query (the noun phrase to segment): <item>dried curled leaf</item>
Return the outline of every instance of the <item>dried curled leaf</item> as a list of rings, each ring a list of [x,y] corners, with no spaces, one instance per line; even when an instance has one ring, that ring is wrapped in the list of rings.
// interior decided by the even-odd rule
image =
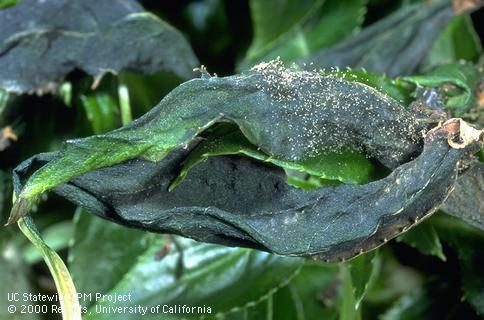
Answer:
[[[23,0],[17,5],[0,11],[0,87],[9,92],[22,93],[35,91],[39,93],[53,90],[60,79],[72,70],[78,68],[97,78],[108,72],[116,73],[124,69],[148,73],[163,71],[173,72],[180,77],[187,79],[192,77],[192,68],[198,63],[191,48],[180,32],[150,13],[145,11],[136,0],[120,0],[115,2],[107,0],[74,0],[44,1],[39,6],[35,0]]]
[[[435,211],[451,191],[457,175],[457,163],[478,148],[477,141],[473,141],[465,148],[454,149],[448,143],[448,138],[458,136],[461,122],[453,118],[427,134],[423,151],[416,159],[401,165],[385,178],[363,185],[344,185],[332,186],[310,191],[305,191],[291,187],[285,183],[284,172],[279,168],[245,158],[235,157],[212,157],[191,171],[184,182],[169,193],[168,186],[177,174],[179,164],[185,157],[188,151],[180,149],[171,153],[159,162],[134,159],[87,173],[56,187],[55,192],[82,207],[100,216],[118,223],[155,232],[178,234],[201,241],[256,248],[284,255],[311,256],[328,261],[342,261],[372,249],[403,232]],[[38,155],[24,162],[15,169],[15,188],[18,193],[32,173],[39,168],[59,157],[58,153]]]
[[[0,151],[2,151],[6,149],[11,145],[12,141],[17,141],[18,137],[10,126],[6,126],[0,130]]]

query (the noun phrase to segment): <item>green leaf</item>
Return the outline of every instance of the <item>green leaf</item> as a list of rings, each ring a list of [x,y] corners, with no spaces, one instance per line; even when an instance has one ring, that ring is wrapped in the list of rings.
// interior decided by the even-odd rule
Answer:
[[[365,300],[369,305],[388,305],[403,295],[414,289],[423,285],[424,279],[421,273],[414,269],[413,265],[402,265],[393,254],[389,247],[383,247],[379,252],[381,264],[379,264],[378,277],[374,280],[376,280],[366,293]]]
[[[68,260],[70,272],[79,292],[89,294],[102,293],[107,292],[116,286],[137,262],[138,258],[148,250],[149,246],[154,242],[155,237],[148,233],[111,223],[91,215],[84,214],[79,209],[75,217],[75,233],[70,247]],[[88,307],[95,301],[85,299],[80,301],[83,306]]]
[[[251,0],[251,11],[254,22],[255,34],[254,40],[247,54],[245,64],[253,64],[257,62],[270,60],[279,56],[284,61],[288,62],[297,60],[319,49],[327,47],[340,41],[355,32],[363,22],[366,0],[356,0],[342,1],[334,0],[299,1],[293,0],[287,1],[283,4],[264,0]],[[272,19],[267,19],[266,12],[278,12],[277,16],[282,17],[276,22]]]
[[[9,174],[3,170],[0,170],[0,224],[5,223],[8,213],[7,215],[8,207],[7,203],[11,202],[11,181],[9,178]],[[3,233],[0,235],[0,239],[2,237]]]
[[[45,244],[49,246],[52,250],[57,251],[63,250],[68,247],[68,244],[71,240],[73,236],[73,226],[71,221],[65,221],[54,224],[43,230],[43,237]],[[22,253],[24,259],[27,263],[32,264],[37,263],[43,259],[39,251],[35,248],[33,244],[30,244],[23,248]]]
[[[381,320],[404,320],[409,319],[422,320],[427,319],[431,314],[431,299],[425,290],[421,288],[415,288],[408,293],[404,295],[396,302],[382,315]]]
[[[482,272],[483,257],[479,249],[484,246],[484,236],[481,231],[466,224],[452,217],[439,214],[431,220],[438,233],[440,238],[457,251],[458,255],[461,272],[461,278],[463,298],[468,301],[479,315],[484,315],[484,276]]]
[[[437,257],[443,261],[446,261],[446,258],[443,252],[441,243],[437,233],[432,225],[427,221],[413,228],[396,239],[403,242],[412,247],[416,249],[421,253],[425,255],[432,255]]]
[[[53,2],[48,1],[39,6],[34,6],[31,1],[24,1],[13,7],[0,11],[0,87],[10,92],[21,93],[34,91],[41,93],[54,91],[56,83],[75,68],[80,69],[93,76],[98,80],[106,73],[116,73],[125,69],[149,74],[161,71],[171,72],[186,80],[192,77],[192,68],[199,64],[188,43],[183,37],[181,33],[154,15],[145,11],[135,0],[109,1],[62,0]],[[61,11],[62,15],[54,14]]]
[[[170,186],[170,191],[182,182],[192,168],[204,161],[209,157],[215,156],[241,154],[258,160],[268,162],[283,168],[300,171],[323,179],[340,181],[346,183],[360,184],[369,182],[375,174],[375,168],[371,161],[362,154],[352,150],[343,150],[339,152],[333,152],[327,151],[308,158],[298,163],[285,161],[269,156],[248,141],[238,128],[231,125],[220,125],[215,128],[211,134],[194,149],[184,161],[179,175]]]
[[[9,7],[15,5],[22,0],[0,0],[0,9],[8,8]]]
[[[92,127],[94,133],[98,134],[110,131],[118,127],[119,117],[119,110],[117,102],[113,96],[106,92],[97,92],[86,95],[81,95],[80,98],[81,103],[86,113],[88,120]]]
[[[266,311],[270,308],[270,313],[272,317],[258,317],[249,309],[249,319],[267,319],[290,320],[301,320],[336,319],[338,312],[337,307],[340,297],[338,292],[340,281],[338,274],[338,267],[335,265],[324,265],[318,262],[306,261],[300,272],[290,281],[288,285],[275,292],[272,296],[272,301],[261,306],[255,305],[257,309],[265,308]]]
[[[180,276],[176,275],[180,252],[173,249],[160,259],[159,254],[166,244],[166,240],[161,237],[152,242],[147,250],[140,252],[130,268],[119,280],[112,289],[103,292],[107,294],[131,294],[131,300],[122,305],[127,307],[139,305],[143,306],[170,305],[206,306],[205,313],[208,316],[221,313],[230,316],[230,312],[258,302],[288,283],[300,268],[302,260],[294,258],[283,258],[252,250],[230,248],[198,243],[189,240],[179,239],[183,256],[184,265]],[[117,306],[106,301],[99,301],[91,307],[85,319],[111,319],[113,315],[96,312],[102,307]],[[124,243],[112,242],[118,245],[117,253],[122,255]],[[198,319],[201,315],[196,313],[183,315],[190,319]],[[139,319],[139,314],[126,314],[124,319]],[[143,318],[150,319],[159,319],[160,314],[148,314]],[[163,314],[164,319],[178,319],[178,315]],[[104,262],[111,266],[112,261],[108,258]],[[97,245],[97,240],[93,239],[93,245]],[[100,271],[91,269],[91,273]],[[102,270],[99,276],[106,274]],[[102,262],[96,260],[96,265]],[[206,309],[210,308],[209,315]]]
[[[401,81],[405,81],[413,84],[418,87],[423,87],[440,88],[447,97],[446,106],[455,116],[460,116],[477,105],[477,89],[479,84],[483,78],[483,73],[477,69],[474,65],[464,62],[459,62],[440,66],[435,68],[423,75],[418,75],[401,78]]]
[[[466,14],[454,17],[448,25],[442,32],[434,43],[429,52],[428,59],[430,65],[441,65],[464,60],[476,62],[482,52],[482,46],[479,37],[474,28],[469,14]]]
[[[170,73],[162,72],[150,75],[143,75],[127,71],[123,71],[118,76],[119,85],[126,86],[128,90],[133,113],[135,116],[139,116],[149,111],[154,106],[159,103],[166,94],[178,85],[180,84],[180,79]]]
[[[289,284],[287,288],[292,298],[295,302],[297,313],[301,319],[335,319],[337,312],[336,308],[339,298],[337,291],[339,283],[338,274],[338,269],[336,265],[323,265],[318,262],[311,262],[307,261],[299,273]],[[280,311],[281,319],[284,312],[284,303],[278,303],[278,292],[275,299],[275,309]],[[274,319],[279,319],[279,317],[274,317]],[[300,318],[291,318],[295,320]]]
[[[351,67],[357,69],[364,68],[373,72],[386,74],[391,77],[411,74],[421,63],[426,56],[434,41],[453,16],[452,9],[449,1],[435,1],[429,4],[423,3],[403,7],[394,13],[365,28],[359,33],[329,48],[318,51],[299,61],[309,70],[330,67]]]
[[[122,125],[126,125],[132,121],[132,116],[130,100],[128,88],[124,85],[120,85],[118,88],[119,103],[120,107],[121,117],[121,121]]]
[[[40,315],[36,313],[21,313],[23,305],[27,309],[35,304],[31,301],[22,301],[21,296],[24,293],[33,292],[34,289],[29,280],[30,275],[28,270],[19,257],[21,252],[11,243],[10,243],[4,247],[0,247],[0,264],[2,267],[0,274],[0,280],[2,284],[0,287],[0,294],[3,298],[0,301],[0,318],[6,320],[41,320]],[[20,294],[19,301],[11,301],[7,299],[9,294]],[[16,311],[12,314],[8,308],[12,305],[16,307]]]
[[[269,319],[286,320],[305,320],[336,319],[338,314],[337,305],[340,299],[338,291],[340,283],[338,276],[338,269],[336,265],[324,265],[318,262],[306,261],[298,274],[292,278],[288,285],[282,287],[264,300],[253,306],[249,306],[238,311],[229,314],[225,319],[238,320],[246,319],[263,320]]]
[[[251,14],[253,22],[254,34],[253,42],[248,52],[247,56],[251,60],[255,57],[260,56],[261,52],[265,51],[265,47],[274,42],[282,35],[286,34],[293,28],[309,18],[307,17],[312,15],[314,11],[321,7],[324,1],[320,0],[316,1],[311,0],[297,1],[290,0],[282,4],[269,1],[257,0],[251,0],[250,3]],[[272,20],[267,18],[267,12],[271,12],[282,19]]]
[[[340,308],[340,313],[339,320],[361,320],[361,310],[358,306],[357,300],[355,297],[355,290],[352,282],[352,278],[350,270],[348,266],[342,266],[341,270],[343,275],[343,296]]]
[[[70,82],[64,82],[63,84],[59,86],[57,93],[58,97],[59,96],[66,106],[71,107],[72,105],[72,83]]]
[[[1,89],[0,90],[0,115],[2,115],[4,111],[7,104],[9,98],[9,94],[5,91]]]
[[[482,241],[475,243],[461,244],[462,248],[458,249],[461,268],[462,286],[464,297],[472,306],[480,316],[484,316],[484,278],[481,271],[483,261],[482,257],[475,249],[477,245],[482,248],[484,241]]]
[[[302,173],[298,171],[290,170],[285,170],[287,181],[288,184],[304,190],[310,190],[320,188],[326,186],[336,185],[340,182],[333,180],[328,180],[309,175]]]
[[[355,308],[360,308],[362,300],[363,300],[368,290],[369,290],[376,279],[378,272],[379,265],[378,252],[379,251],[375,250],[374,251],[364,254],[354,259],[347,263],[347,267],[348,267],[351,278],[351,283],[353,288],[353,292],[355,303]]]

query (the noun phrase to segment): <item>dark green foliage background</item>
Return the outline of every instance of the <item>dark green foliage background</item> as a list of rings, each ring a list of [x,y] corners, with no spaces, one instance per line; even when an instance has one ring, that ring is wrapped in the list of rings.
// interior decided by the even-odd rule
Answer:
[[[257,251],[197,243],[185,239],[162,236],[125,228],[80,211],[70,203],[50,193],[35,209],[35,221],[50,246],[58,251],[66,261],[79,292],[134,293],[138,305],[169,304],[205,305],[212,307],[220,319],[309,319],[478,319],[484,313],[484,279],[482,274],[484,239],[483,232],[441,212],[404,235],[375,251],[345,264],[326,264],[294,258],[285,258]],[[184,80],[164,71],[153,75],[143,75],[125,71],[116,76],[106,75],[96,90],[89,89],[92,78],[77,69],[67,75],[66,82],[72,83],[71,100],[60,94],[42,96],[28,95],[10,97],[8,107],[0,112],[0,127],[11,126],[19,138],[10,147],[0,152],[0,218],[5,223],[11,206],[11,170],[21,161],[37,153],[57,150],[63,140],[107,132],[122,125],[117,87],[124,84],[129,90],[133,117],[140,117]],[[181,31],[187,39],[200,62],[219,75],[231,75],[262,59],[276,55],[301,58],[292,46],[293,31],[275,42],[274,48],[251,48],[255,27],[248,0],[207,0],[163,1],[143,0],[142,5]],[[40,256],[15,227],[0,229],[0,319],[59,319],[58,315],[13,316],[6,314],[6,293],[11,291],[52,293],[56,291],[49,273]],[[468,16],[454,20],[436,49],[423,59],[417,69],[409,72],[421,74],[431,67],[464,59],[471,63],[482,62],[482,49],[473,42],[479,33],[482,41],[484,14],[482,9]],[[407,0],[347,1],[346,13],[332,18],[341,23],[334,30],[321,27],[321,37],[329,36],[320,46],[330,47],[360,28],[364,28],[417,1]],[[291,29],[291,21],[297,21],[310,11],[320,12],[324,1],[300,1],[297,7],[282,13],[279,18],[269,17],[270,10],[262,12],[269,41],[277,31],[269,30],[275,22],[282,24],[281,28]],[[306,19],[298,35],[310,40],[314,38],[313,18]],[[481,110],[463,110],[462,114],[477,122],[482,121]],[[85,319],[113,319],[113,316],[93,314]],[[328,1],[325,5],[337,8],[338,1]],[[162,319],[182,319],[173,314]],[[339,28],[341,32],[335,39],[332,33]],[[0,5],[7,5],[14,1],[0,1]],[[80,301],[88,308],[94,303]],[[161,319],[157,314],[146,319]],[[134,315],[121,319],[139,319]],[[309,55],[317,49],[310,46]],[[359,10],[366,8],[364,16]]]

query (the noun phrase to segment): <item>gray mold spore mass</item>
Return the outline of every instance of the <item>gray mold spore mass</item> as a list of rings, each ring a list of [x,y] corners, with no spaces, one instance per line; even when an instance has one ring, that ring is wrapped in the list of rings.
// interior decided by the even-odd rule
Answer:
[[[286,69],[280,59],[256,65],[251,71],[263,77],[256,86],[268,97],[273,108],[278,108],[282,110],[273,114],[273,123],[266,130],[276,130],[286,125],[287,135],[287,144],[290,148],[291,160],[296,160],[303,156],[312,156],[320,152],[339,150],[343,147],[350,146],[380,160],[386,167],[393,168],[403,162],[408,161],[411,155],[418,152],[418,145],[420,138],[418,124],[414,116],[395,100],[361,83],[351,82],[332,76],[325,76],[318,72],[292,70]]]

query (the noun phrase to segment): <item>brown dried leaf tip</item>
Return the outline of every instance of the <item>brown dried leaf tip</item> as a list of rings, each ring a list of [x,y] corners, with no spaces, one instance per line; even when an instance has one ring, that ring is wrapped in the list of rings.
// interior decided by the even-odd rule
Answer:
[[[448,136],[448,143],[452,148],[457,149],[462,149],[474,143],[480,142],[484,142],[484,130],[480,130],[473,127],[463,120],[459,118],[452,118],[435,128],[430,131],[429,133],[445,132]]]
[[[27,199],[23,198],[18,198],[13,205],[9,218],[5,226],[7,226],[17,222],[18,220],[28,214],[31,210],[34,204],[33,202]]]
[[[453,0],[453,7],[455,15],[459,15],[468,11],[474,10],[484,6],[484,0]]]
[[[11,141],[17,141],[18,137],[10,126],[7,126],[0,131],[0,151],[2,151],[6,149],[11,145]]]

